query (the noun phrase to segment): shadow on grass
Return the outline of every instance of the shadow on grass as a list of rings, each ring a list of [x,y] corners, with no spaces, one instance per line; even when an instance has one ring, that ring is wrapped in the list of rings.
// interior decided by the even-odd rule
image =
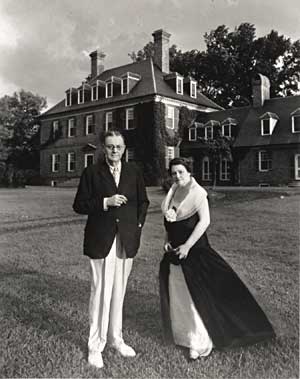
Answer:
[[[33,328],[44,338],[55,337],[67,341],[76,346],[86,355],[87,351],[88,327],[88,304],[90,292],[90,286],[89,281],[71,278],[60,275],[51,275],[32,270],[24,270],[4,272],[0,268],[1,276],[0,284],[1,288],[1,300],[2,320],[6,326],[12,321],[23,329]],[[156,295],[143,294],[138,291],[127,291],[124,308],[124,327],[125,335],[132,334],[137,335],[141,340],[148,339],[160,345],[162,344],[159,308],[159,300]],[[3,341],[8,344],[10,340],[11,330],[6,329]]]

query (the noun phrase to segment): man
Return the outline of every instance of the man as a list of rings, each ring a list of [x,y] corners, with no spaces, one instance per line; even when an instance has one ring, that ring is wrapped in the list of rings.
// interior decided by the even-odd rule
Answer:
[[[103,367],[102,353],[107,341],[124,357],[135,357],[135,351],[124,342],[122,335],[122,324],[123,304],[127,282],[132,266],[133,257],[137,254],[140,242],[141,233],[149,203],[142,175],[136,166],[132,163],[120,162],[126,148],[123,136],[117,131],[109,131],[105,133],[103,146],[106,161],[89,166],[83,171],[73,206],[75,212],[88,215],[84,238],[84,254],[90,258],[91,274],[91,291],[89,309],[89,318],[90,328],[88,346],[88,363],[99,368]]]

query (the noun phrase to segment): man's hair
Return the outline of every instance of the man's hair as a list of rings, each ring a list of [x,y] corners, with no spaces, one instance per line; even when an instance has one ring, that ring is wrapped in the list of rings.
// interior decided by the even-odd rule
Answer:
[[[168,169],[170,176],[171,174],[171,170],[172,166],[179,165],[183,165],[190,174],[192,171],[192,163],[190,159],[182,157],[178,157],[173,159],[169,162],[169,171]]]
[[[123,140],[125,146],[125,139],[122,133],[118,130],[110,129],[112,130],[109,130],[103,133],[100,139],[103,145],[104,143],[105,145],[105,141],[107,137],[112,137],[114,136],[121,137]]]

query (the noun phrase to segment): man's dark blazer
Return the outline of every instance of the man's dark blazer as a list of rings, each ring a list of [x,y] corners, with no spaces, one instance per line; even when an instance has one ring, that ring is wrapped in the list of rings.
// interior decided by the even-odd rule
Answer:
[[[142,174],[134,163],[130,163],[122,162],[121,172],[119,186],[117,187],[113,177],[106,162],[101,162],[87,167],[82,174],[73,206],[74,211],[80,214],[87,214],[88,216],[84,234],[84,254],[94,259],[105,258],[109,252],[116,234],[118,231],[126,253],[126,257],[131,258],[136,255],[139,247],[142,227],[145,221],[147,209],[149,204]],[[126,195],[128,202],[119,207],[109,207],[106,212],[103,207],[103,199],[116,194]]]

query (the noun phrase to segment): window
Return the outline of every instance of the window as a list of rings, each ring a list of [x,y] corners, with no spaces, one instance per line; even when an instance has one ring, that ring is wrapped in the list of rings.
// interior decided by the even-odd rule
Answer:
[[[261,135],[268,135],[272,134],[270,132],[270,119],[264,119],[262,120],[261,121]]]
[[[183,78],[181,77],[176,77],[176,92],[177,94],[181,94],[182,96],[183,92]]]
[[[167,107],[167,112],[166,127],[172,129],[174,129],[174,107],[168,106]]]
[[[51,166],[52,172],[58,172],[60,167],[60,155],[58,154],[52,154],[51,159]]]
[[[260,172],[263,172],[268,171],[272,169],[272,160],[271,153],[267,151],[259,151],[258,156],[258,168]]]
[[[211,126],[206,126],[205,129],[205,139],[213,139],[213,127]]]
[[[94,155],[92,154],[85,154],[84,159],[84,167],[88,167],[88,166],[93,164],[94,162]]]
[[[107,131],[112,128],[112,112],[108,112],[106,113],[105,122],[105,130]]]
[[[300,133],[300,116],[296,115],[298,116],[293,116],[292,119],[292,132],[295,133]]]
[[[106,83],[106,98],[112,97],[113,95],[113,83],[110,81]]]
[[[124,78],[123,77],[121,84],[121,94],[128,94],[128,77]]]
[[[204,157],[202,161],[202,180],[207,181],[211,180],[211,175],[210,162],[208,157]]]
[[[68,172],[72,172],[75,171],[76,163],[76,157],[74,152],[72,152],[67,154],[67,170]]]
[[[222,181],[226,181],[230,180],[230,164],[228,160],[229,159],[224,158],[221,160],[220,167],[220,180]]]
[[[194,127],[193,127],[189,129],[189,141],[196,141],[197,139],[197,129]]]
[[[68,137],[74,137],[76,135],[75,122],[75,118],[74,120],[73,118],[68,120]]]
[[[227,137],[231,137],[232,133],[232,124],[228,123],[226,124],[222,124],[222,135]]]
[[[82,88],[78,90],[78,104],[84,103],[84,93],[83,88]]]
[[[166,146],[165,149],[165,166],[168,170],[169,166],[169,162],[175,157],[175,151],[174,147],[170,146]]]
[[[66,94],[65,105],[67,106],[71,106],[72,104],[71,105],[72,101],[71,103],[72,96],[71,95],[71,91],[67,91]]]
[[[195,81],[191,81],[190,84],[190,95],[192,98],[196,98],[197,92],[197,83]]]
[[[127,148],[126,151],[126,162],[131,161],[135,159],[135,152],[133,148]]]
[[[129,108],[127,109],[126,110],[126,129],[133,129],[134,127],[134,110],[133,108]]]
[[[85,133],[86,135],[93,134],[94,132],[94,119],[93,115],[88,115],[86,116]]]
[[[94,101],[98,100],[98,86],[96,85],[95,84],[92,88],[92,101]]]

